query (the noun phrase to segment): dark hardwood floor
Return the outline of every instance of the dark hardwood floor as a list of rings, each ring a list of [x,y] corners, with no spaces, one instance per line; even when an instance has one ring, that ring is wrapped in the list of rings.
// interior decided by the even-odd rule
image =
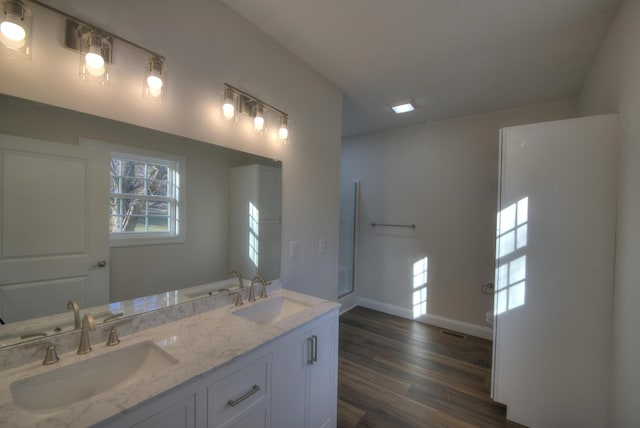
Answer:
[[[493,402],[489,397],[491,377],[491,342],[470,336],[458,337],[446,334],[439,328],[396,317],[361,307],[357,307],[340,316],[339,379],[338,402],[338,428],[363,427],[423,428],[432,427],[521,427],[506,420],[504,406]]]

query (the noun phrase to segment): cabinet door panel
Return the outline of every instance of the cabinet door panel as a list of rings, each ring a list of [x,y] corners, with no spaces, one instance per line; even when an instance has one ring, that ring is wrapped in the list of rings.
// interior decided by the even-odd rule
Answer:
[[[337,381],[336,377],[337,371],[336,337],[335,330],[336,322],[334,318],[324,323],[312,330],[311,335],[316,337],[316,349],[314,362],[309,367],[309,428],[316,428],[327,427],[335,425],[336,405],[336,397],[337,393],[336,389]]]
[[[308,362],[308,332],[305,333],[283,343],[274,355],[273,367],[272,396],[272,427],[305,427],[306,387],[306,373]]]

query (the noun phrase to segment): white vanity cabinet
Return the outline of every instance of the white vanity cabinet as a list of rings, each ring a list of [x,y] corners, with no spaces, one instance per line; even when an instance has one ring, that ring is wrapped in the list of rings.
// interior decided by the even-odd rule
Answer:
[[[178,388],[120,416],[96,425],[101,427],[170,428],[229,428],[233,427],[254,428],[269,428],[271,408],[270,398],[271,384],[271,368],[272,352],[266,350],[262,352],[253,352],[243,356],[237,361],[223,368],[214,371],[200,379]]]
[[[218,428],[304,428],[336,427],[337,395],[338,309],[335,308],[321,316],[301,325],[253,350],[239,357],[232,363],[213,370],[202,376],[131,409],[122,414],[95,425],[102,427],[144,427],[197,428],[201,427]]]
[[[272,427],[295,427],[320,428],[336,426],[338,324],[336,316],[331,314],[290,333],[281,339],[279,345],[273,355],[272,410]]]

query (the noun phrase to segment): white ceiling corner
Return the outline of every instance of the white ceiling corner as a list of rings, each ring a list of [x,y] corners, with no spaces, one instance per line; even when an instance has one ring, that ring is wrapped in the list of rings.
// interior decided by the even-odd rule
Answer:
[[[221,0],[325,76],[343,90],[343,135],[348,136],[389,128],[574,96],[578,93],[618,8],[620,0],[333,0],[312,1],[287,0]],[[396,116],[390,109],[391,102],[409,98],[416,102],[416,111]]]

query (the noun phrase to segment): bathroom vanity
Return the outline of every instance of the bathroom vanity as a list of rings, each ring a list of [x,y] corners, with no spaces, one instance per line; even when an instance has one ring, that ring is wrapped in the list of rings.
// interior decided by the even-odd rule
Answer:
[[[331,427],[336,425],[338,325],[339,304],[286,290],[275,290],[266,298],[235,307],[232,299],[225,296],[224,304],[217,303],[210,310],[121,337],[118,345],[106,346],[105,331],[91,337],[92,353],[77,356],[75,350],[61,353],[59,362],[49,366],[35,361],[2,371],[0,382],[0,426],[12,426],[188,427]],[[46,346],[36,341],[21,346],[40,347],[43,358]],[[219,300],[224,296],[210,296],[200,301]],[[127,322],[123,319],[112,326]]]

